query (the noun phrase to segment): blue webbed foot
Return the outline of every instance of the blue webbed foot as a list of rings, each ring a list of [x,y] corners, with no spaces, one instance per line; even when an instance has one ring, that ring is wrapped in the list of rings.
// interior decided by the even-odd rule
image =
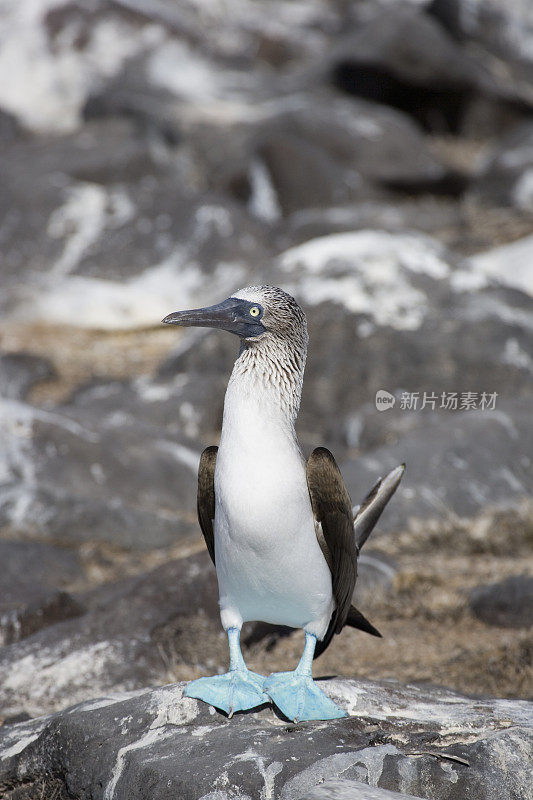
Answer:
[[[228,636],[230,652],[230,669],[226,674],[209,677],[202,677],[188,684],[184,692],[185,696],[199,699],[226,712],[230,718],[235,712],[251,709],[269,702],[269,698],[263,691],[264,676],[250,671],[245,664],[240,647],[240,630],[236,628],[228,628]]]
[[[264,691],[285,716],[295,722],[307,720],[324,720],[341,718],[347,716],[347,712],[337,706],[315,683],[310,674],[302,674],[294,671],[272,674],[266,679],[263,686]]]
[[[225,674],[209,677],[203,677],[189,683],[184,692],[185,696],[199,699],[226,712],[230,718],[234,712],[251,709],[269,702],[269,698],[263,691],[264,676],[257,674],[246,669],[231,670]]]

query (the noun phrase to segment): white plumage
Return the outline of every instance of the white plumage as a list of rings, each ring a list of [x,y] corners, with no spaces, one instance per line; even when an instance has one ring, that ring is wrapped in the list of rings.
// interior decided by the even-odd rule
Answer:
[[[222,433],[215,471],[215,551],[220,594],[221,617],[224,628],[240,627],[244,621],[258,620],[301,628],[322,638],[327,628],[334,605],[330,572],[317,540],[305,472],[305,463],[298,445],[292,420],[287,411],[287,404],[280,405],[278,388],[262,380],[261,365],[256,362],[252,371],[243,370],[243,362],[248,358],[244,350],[236,364],[226,393]],[[262,368],[269,369],[266,358]]]

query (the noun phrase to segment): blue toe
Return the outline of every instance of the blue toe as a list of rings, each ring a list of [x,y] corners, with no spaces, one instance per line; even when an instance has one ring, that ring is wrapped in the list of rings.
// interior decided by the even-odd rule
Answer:
[[[264,681],[263,690],[286,717],[296,722],[307,720],[324,720],[341,718],[348,716],[347,712],[340,708],[328,697],[317,686],[310,675],[304,675],[293,672],[285,672],[271,675]]]
[[[231,717],[235,712],[250,709],[269,702],[269,698],[262,690],[265,677],[247,670],[233,670],[223,675],[201,678],[189,683],[184,692],[185,696],[199,699],[226,712]]]

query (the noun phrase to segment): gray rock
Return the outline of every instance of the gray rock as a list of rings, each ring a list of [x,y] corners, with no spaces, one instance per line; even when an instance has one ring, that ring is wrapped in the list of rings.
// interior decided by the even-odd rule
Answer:
[[[0,396],[12,399],[25,399],[33,386],[41,381],[49,379],[55,376],[55,370],[50,360],[28,353],[18,352],[0,354]]]
[[[393,233],[400,233],[406,230],[416,230],[445,241],[449,231],[459,230],[464,223],[461,209],[453,198],[436,198],[426,194],[422,198],[400,197],[363,200],[356,204],[338,206],[321,209],[307,209],[291,214],[288,220],[289,231],[283,245],[299,244],[311,239],[337,233],[369,229],[378,229]]]
[[[339,42],[330,59],[332,81],[337,87],[354,95],[395,107],[410,114],[427,130],[457,133],[463,129],[464,120],[473,96],[492,87],[490,72],[483,62],[474,57],[453,40],[439,23],[416,8],[404,5],[383,8],[376,4],[370,11],[366,20]]]
[[[470,607],[476,617],[490,625],[518,628],[523,627],[529,627],[533,625],[533,577],[525,575],[519,575],[510,577],[500,582],[478,587],[470,593]]]
[[[4,143],[13,141],[19,136],[21,132],[15,116],[3,110],[0,110],[0,140]]]
[[[154,378],[146,376],[130,381],[119,382],[95,381],[79,389],[72,397],[69,406],[81,415],[88,414],[105,417],[121,412],[130,419],[159,430],[161,435],[168,437],[185,437],[194,447],[199,440],[208,444],[218,437],[222,422],[223,402],[227,382],[231,368],[231,357],[235,355],[236,340],[227,341],[222,337],[211,337],[206,347],[216,349],[222,338],[221,352],[227,353],[229,370],[223,371],[226,364],[223,356],[219,369],[207,372],[198,359],[198,371],[191,365],[186,371],[182,367],[180,354],[172,356],[161,363]]]
[[[531,297],[499,287],[474,265],[460,260],[431,238],[412,234],[391,234],[380,231],[365,230],[316,238],[284,252],[278,260],[276,276],[286,288],[297,296],[307,310],[310,331],[309,368],[312,380],[321,375],[321,387],[312,392],[313,402],[321,404],[320,416],[325,418],[330,407],[342,412],[345,407],[374,401],[375,392],[392,384],[407,389],[433,391],[466,391],[474,384],[478,387],[492,384],[495,391],[513,386],[513,394],[524,390],[529,381],[528,369],[516,370],[517,363],[508,363],[504,353],[508,340],[517,337],[517,346],[524,347],[531,334]],[[358,377],[346,385],[347,365],[350,374]],[[469,348],[461,346],[467,337]],[[303,405],[307,402],[305,387]]]
[[[376,474],[382,475],[399,463],[406,462],[407,470],[393,503],[380,520],[380,528],[390,531],[405,526],[415,519],[437,519],[454,522],[461,517],[471,517],[488,505],[508,504],[529,494],[532,467],[530,456],[532,446],[529,401],[504,401],[493,411],[465,411],[446,415],[437,413],[419,414],[412,430],[399,437],[393,444],[385,445],[344,463],[341,469],[353,499],[363,496]],[[398,411],[406,415],[414,412]]]
[[[431,153],[420,131],[407,116],[391,109],[362,101],[345,102],[326,91],[284,97],[279,112],[261,125],[260,132],[253,132],[251,160],[259,158],[266,168],[281,211],[286,215],[308,207],[322,208],[376,195],[374,186],[381,187],[407,185],[424,187],[428,192],[445,179],[449,172]]]
[[[174,160],[190,165],[186,180],[198,190],[208,189],[244,203],[254,217],[272,226],[281,216],[305,208],[320,208],[384,194],[383,187],[409,187],[428,192],[441,186],[452,174],[431,151],[421,131],[405,113],[361,100],[347,100],[324,87],[302,86],[288,93],[284,82],[272,88],[268,98],[257,92],[247,100],[250,107],[247,115],[231,115],[223,123],[208,109],[189,108],[184,112],[182,98],[167,94],[154,96],[152,86],[146,85],[131,90],[132,76],[127,72],[111,87],[106,87],[99,98],[94,99],[89,110],[91,114],[109,115],[119,111],[150,122],[151,126],[165,131],[176,142],[173,146]]]
[[[533,36],[533,17],[530,4],[515,0],[478,0],[473,14],[468,4],[468,0],[432,0],[427,10],[436,19],[460,42],[469,42],[471,51],[475,47],[477,55],[491,72],[492,78],[503,96],[531,103],[533,96],[531,90],[531,81],[533,62],[531,54],[531,43]]]
[[[276,202],[282,213],[287,214],[306,207],[323,207],[355,199],[361,189],[361,178],[354,169],[343,169],[342,164],[335,160],[326,149],[295,134],[278,130],[274,129],[269,135],[264,134],[258,146],[258,162],[271,184]]]
[[[266,8],[248,3],[244,13],[212,6],[207,14],[192,4],[178,8],[168,3],[125,1],[108,6],[103,0],[97,0],[89,7],[75,0],[63,8],[44,3],[28,21],[25,1],[12,10],[6,20],[13,46],[4,57],[4,68],[13,75],[12,85],[0,93],[0,105],[7,107],[26,128],[38,132],[71,130],[80,125],[86,101],[132,62],[140,74],[146,73],[154,90],[171,86],[177,94],[183,94],[187,106],[205,105],[216,97],[221,104],[228,105],[246,97],[245,84],[260,85],[275,69],[327,48],[331,31],[341,24],[342,15],[324,0],[314,6],[313,13],[295,17],[287,0],[278,5],[275,20]],[[44,77],[33,87],[20,66],[21,62],[33,64],[35,73]],[[184,66],[191,64],[194,72],[185,74]],[[34,92],[38,92],[38,104]]]
[[[155,424],[143,423],[118,405],[106,414],[70,406],[54,411],[45,411],[20,402],[2,400],[1,426],[3,446],[0,456],[2,464],[2,481],[0,487],[0,526],[11,535],[66,544],[92,540],[109,541],[122,546],[145,549],[172,544],[181,535],[196,529],[193,511],[199,448],[179,432],[168,430]]]
[[[118,7],[105,8],[105,4],[97,0],[89,9],[82,3],[74,2],[60,8],[44,2],[29,19],[28,5],[24,2],[10,10],[6,17],[6,35],[11,37],[12,46],[5,55],[4,67],[12,76],[11,85],[0,92],[0,104],[11,112],[26,129],[43,132],[72,130],[80,121],[80,112],[85,98],[94,86],[115,74],[126,60],[146,46],[147,24],[136,20]],[[25,73],[22,64],[32,64],[35,70],[32,82]],[[124,36],[128,41],[127,47],[119,46]],[[76,44],[69,38],[69,34],[77,35]],[[107,43],[103,45],[100,37],[104,37]],[[37,82],[34,75],[42,76]]]
[[[163,306],[172,294],[191,306],[271,273],[268,259],[287,232],[279,217],[306,209],[390,197],[389,186],[431,191],[454,175],[432,151],[417,125],[397,109],[340,96],[319,82],[307,65],[310,52],[324,57],[330,44],[350,26],[359,25],[354,58],[364,58],[372,34],[380,45],[378,57],[396,59],[413,84],[438,82],[441,73],[454,90],[464,71],[467,85],[477,80],[474,67],[433,20],[411,10],[376,10],[363,26],[364,14],[320,1],[282,31],[278,21],[291,15],[291,5],[280,3],[275,25],[265,11],[248,6],[244,18],[212,8],[206,17],[190,6],[177,12],[163,5],[115,4],[112,10],[96,1],[89,12],[82,2],[34,15],[34,34],[51,46],[33,53],[35,72],[59,77],[68,40],[78,44],[68,52],[79,90],[66,97],[61,79],[41,87],[39,105],[21,91],[17,114],[43,135],[18,138],[4,148],[0,205],[7,219],[3,235],[5,286],[1,304],[19,319],[110,329],[150,326],[163,316]],[[106,74],[88,68],[100,46],[96,30],[122,46],[109,49]],[[404,53],[406,27],[422,49],[417,61]],[[266,54],[272,47],[285,53],[277,65]],[[63,114],[50,114],[50,104],[61,102]],[[81,129],[80,108],[85,106],[86,118]],[[58,136],[44,135],[50,124]]]
[[[448,13],[450,7],[466,6],[462,0],[438,0],[431,4],[428,13],[418,4],[402,4],[393,7],[370,3],[355,29],[337,42],[329,59],[331,80],[337,87],[354,95],[390,105],[410,114],[427,130],[465,134],[482,138],[500,133],[510,121],[522,119],[525,105],[532,106],[531,66],[527,43],[529,34],[523,34],[523,23],[516,19],[508,26],[505,13],[501,14],[500,28],[494,18],[493,39],[507,39],[506,46],[500,47],[477,33],[474,18],[482,18],[490,3],[479,2],[473,15],[466,8],[458,8],[458,14]],[[463,35],[459,34],[451,19],[460,15]],[[518,54],[512,43],[521,39],[522,53]]]
[[[531,268],[531,261],[533,250],[533,236],[529,235],[505,245],[499,246],[477,254],[471,258],[470,262],[478,273],[505,286],[520,290],[533,298],[533,282]],[[532,368],[532,362],[527,352],[522,352],[518,343],[511,339],[507,344],[503,359],[519,368]],[[527,324],[527,319],[522,320]]]
[[[374,787],[437,800],[457,800],[467,797],[497,797],[503,800],[527,796],[532,788],[528,759],[531,753],[532,704],[524,701],[470,699],[448,691],[396,684],[338,679],[323,682],[321,686],[349,711],[349,718],[325,723],[289,724],[275,715],[270,707],[228,719],[202,703],[182,697],[183,684],[125,694],[109,694],[53,716],[6,726],[0,732],[0,779],[8,789],[33,785],[41,776],[60,777],[70,795],[112,800],[143,798],[180,798],[196,800],[202,797],[233,798],[264,797],[303,798],[325,780],[341,777]]]
[[[428,188],[448,172],[430,152],[421,134],[403,114],[363,103],[352,104],[325,90],[288,92],[284,81],[272,86],[267,94],[256,87],[247,99],[248,114],[237,113],[235,109],[222,121],[209,105],[191,106],[177,93],[154,94],[153,87],[145,82],[139,86],[136,71],[132,76],[130,68],[91,102],[88,113],[108,116],[120,112],[138,118],[172,140],[173,160],[187,166],[185,180],[198,191],[210,190],[230,197],[246,206],[251,215],[270,226],[282,216],[300,208],[321,207],[378,193],[366,179],[368,175],[383,182],[411,170],[415,181],[419,178]]]
[[[4,645],[12,643],[56,622],[80,615],[84,610],[63,588],[83,575],[80,560],[76,553],[47,544],[27,542],[0,541],[0,562],[2,566],[0,573],[0,643]]]
[[[24,541],[10,541],[0,540],[0,561],[2,565],[0,576],[2,583],[2,594],[15,589],[15,585],[37,584],[51,588],[62,587],[79,579],[83,573],[79,555],[74,551],[48,544]]]
[[[306,794],[300,800],[416,800],[413,795],[400,794],[383,789],[372,787],[359,781],[353,781],[340,778],[341,779],[329,779]]]
[[[172,295],[193,305],[199,296],[228,292],[236,285],[247,282],[251,257],[258,266],[268,251],[263,232],[241,207],[226,197],[193,192],[172,154],[153,157],[149,142],[130,121],[104,120],[88,124],[82,132],[52,140],[19,141],[3,150],[4,178],[0,192],[0,206],[7,220],[3,246],[6,283],[1,302],[6,313],[18,320],[108,329],[153,326],[164,316]]]
[[[529,214],[533,213],[533,123],[527,121],[513,128],[497,142],[495,146],[484,158],[479,173],[469,188],[468,197],[477,203],[490,206],[512,206],[519,212]]]
[[[218,596],[215,573],[205,552],[198,556],[171,562],[147,574],[104,585],[74,598],[84,616],[62,620],[49,625],[19,641],[0,648],[1,706],[5,715],[26,712],[33,715],[46,713],[106,692],[136,689],[156,681],[163,681],[180,663],[199,664],[206,672],[213,671],[214,661],[224,664],[226,643],[218,619]]]
[[[29,636],[45,627],[64,620],[80,616],[83,612],[83,608],[67,592],[55,590],[47,590],[40,587],[26,587],[24,593],[16,592],[9,592],[3,596],[0,605],[0,645],[7,645]]]

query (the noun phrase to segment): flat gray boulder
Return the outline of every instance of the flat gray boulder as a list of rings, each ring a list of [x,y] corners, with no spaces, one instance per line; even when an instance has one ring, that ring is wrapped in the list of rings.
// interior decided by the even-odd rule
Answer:
[[[533,577],[523,574],[509,577],[505,580],[480,586],[472,591],[470,597],[470,608],[477,617],[488,624],[501,627],[508,627],[525,628],[533,626]]]
[[[328,780],[316,787],[308,793],[300,800],[417,800],[411,795],[407,795],[369,786],[359,781],[346,780],[341,778]]]
[[[184,683],[123,694],[111,694],[48,717],[4,726],[0,731],[0,781],[6,800],[28,798],[35,787],[59,782],[66,796],[96,800],[201,800],[246,800],[250,798],[278,798],[285,800],[331,796],[316,788],[329,779],[343,778],[381,789],[436,800],[462,800],[466,797],[508,799],[528,796],[533,789],[531,771],[533,704],[525,701],[471,699],[442,689],[334,678],[320,685],[350,713],[347,718],[331,722],[315,722],[295,725],[280,718],[269,705],[256,712],[236,715],[231,721],[202,702],[182,697]],[[350,794],[340,796],[370,800],[385,799],[387,794]]]

